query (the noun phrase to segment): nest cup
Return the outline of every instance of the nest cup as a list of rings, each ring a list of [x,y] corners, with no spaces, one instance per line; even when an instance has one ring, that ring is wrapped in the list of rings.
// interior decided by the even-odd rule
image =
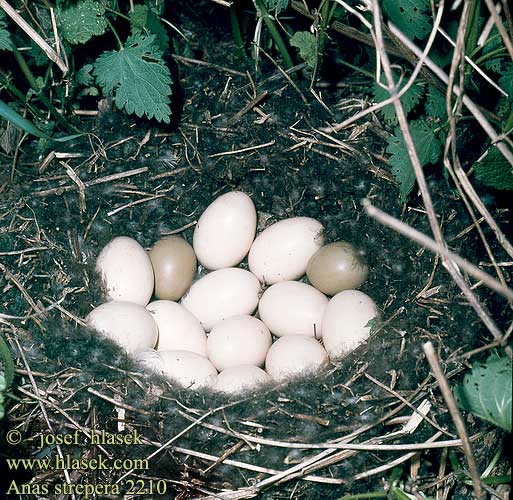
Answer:
[[[402,213],[396,185],[366,151],[381,145],[369,132],[360,137],[349,150],[331,151],[319,142],[316,152],[292,136],[277,133],[300,121],[305,131],[310,130],[295,90],[287,88],[282,95],[270,97],[269,106],[281,112],[274,123],[255,126],[251,118],[243,118],[229,134],[210,123],[199,130],[193,126],[140,145],[145,130],[135,130],[131,140],[118,141],[120,127],[103,129],[101,147],[110,146],[108,158],[93,154],[89,141],[77,142],[73,150],[83,152],[83,159],[73,166],[87,189],[68,188],[67,178],[56,187],[52,176],[63,174],[59,164],[52,164],[42,176],[50,193],[42,194],[40,184],[21,169],[18,190],[32,195],[18,197],[16,213],[31,219],[25,237],[37,237],[47,248],[31,259],[30,295],[41,298],[40,310],[48,310],[17,329],[21,350],[30,370],[43,374],[37,379],[40,389],[47,387],[54,406],[48,406],[54,433],[72,433],[71,419],[80,425],[81,441],[65,449],[82,457],[92,452],[87,436],[94,429],[116,434],[137,431],[142,437],[142,444],[104,446],[115,458],[148,459],[149,469],[132,471],[135,476],[166,479],[166,492],[186,498],[227,490],[258,491],[261,498],[333,498],[378,484],[382,475],[366,474],[400,453],[344,450],[322,445],[353,441],[361,443],[423,441],[434,434],[433,427],[424,421],[411,435],[387,436],[400,429],[405,420],[390,426],[392,418],[410,416],[413,410],[403,403],[404,397],[415,407],[430,395],[425,381],[428,371],[421,354],[422,341],[436,340],[442,356],[450,354],[458,345],[473,346],[477,328],[467,318],[467,306],[451,301],[456,289],[436,266],[434,257],[366,216],[360,201],[367,196],[375,205],[425,231],[428,225],[414,210]],[[322,372],[286,383],[267,385],[258,391],[230,397],[203,390],[187,391],[137,365],[123,350],[86,327],[81,320],[104,299],[94,266],[99,251],[115,236],[130,236],[148,248],[165,234],[179,234],[191,243],[194,222],[215,197],[230,190],[242,190],[253,198],[259,217],[258,231],[275,221],[294,216],[314,217],[324,225],[326,241],[347,240],[360,249],[370,269],[369,278],[361,288],[379,305],[383,320],[366,343]],[[115,483],[129,470],[77,472],[81,482]],[[268,489],[258,490],[259,484],[311,458],[312,468],[299,467],[308,478],[292,476]],[[4,299],[13,304],[12,313],[24,314],[25,304],[17,289],[9,288]],[[42,415],[37,412],[30,417],[31,433],[49,433]],[[313,100],[309,119],[321,123],[325,113]],[[227,116],[245,103],[240,95],[224,107]],[[218,154],[268,143],[271,134],[275,139],[272,145],[229,155]],[[434,406],[429,416],[442,425],[448,417]],[[187,91],[193,92],[205,76],[199,68]],[[440,285],[436,304],[424,290]],[[194,109],[184,121],[202,125]],[[443,209],[463,210],[447,199]],[[114,175],[111,181],[93,184],[89,181]],[[223,89],[224,81],[212,82],[215,91]],[[458,225],[465,228],[466,216],[462,213]],[[14,201],[19,194],[13,191],[7,194]],[[196,105],[210,104],[207,98]]]

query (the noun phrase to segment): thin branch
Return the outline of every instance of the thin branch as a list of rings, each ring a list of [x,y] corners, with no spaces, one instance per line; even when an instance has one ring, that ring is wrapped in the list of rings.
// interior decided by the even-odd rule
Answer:
[[[469,466],[469,470],[471,477],[475,495],[478,500],[484,498],[484,494],[482,490],[479,472],[474,458],[470,441],[461,415],[457,407],[456,402],[446,379],[444,375],[431,342],[427,342],[422,346],[433,373],[438,383],[443,396],[456,428],[458,434],[462,442],[462,447]]]

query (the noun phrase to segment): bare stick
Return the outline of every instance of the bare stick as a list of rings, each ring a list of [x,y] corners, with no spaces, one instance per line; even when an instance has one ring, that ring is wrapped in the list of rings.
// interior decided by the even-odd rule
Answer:
[[[30,26],[16,10],[12,8],[8,2],[4,0],[0,0],[0,6],[6,13],[41,49],[47,56],[51,60],[59,67],[64,74],[68,73],[68,68],[62,59],[34,29]]]
[[[363,200],[363,204],[367,214],[387,226],[417,242],[429,250],[440,254],[442,258],[455,264],[484,282],[491,288],[509,299],[513,296],[513,292],[510,288],[505,287],[492,277],[464,259],[453,253],[446,248],[415,229],[373,206],[368,200]],[[484,323],[495,338],[504,348],[506,352],[511,357],[512,352],[511,347],[506,345],[506,341],[500,331],[482,305],[478,301],[474,294],[472,298],[466,295],[476,311]],[[456,275],[461,278],[460,273],[450,274],[454,277]],[[456,283],[461,287],[460,283]]]
[[[513,165],[513,154],[497,133],[477,106],[468,96],[463,95],[463,103],[476,119],[495,145],[502,153],[509,163]],[[420,49],[410,40],[393,24],[389,23],[389,27],[392,33],[419,58],[422,54]],[[448,75],[428,57],[425,60],[426,66],[434,72],[444,83],[448,84]],[[459,96],[461,92],[458,86],[454,85],[453,92]]]
[[[513,60],[513,44],[510,37],[501,21],[493,3],[492,0],[484,0],[487,6],[493,20],[497,28],[508,51],[511,59]]]
[[[479,472],[474,458],[470,441],[461,415],[458,409],[454,398],[448,383],[444,375],[431,342],[427,342],[423,344],[423,348],[432,371],[437,381],[456,428],[458,434],[462,442],[462,447],[469,466],[469,470],[472,480],[475,495],[478,500],[483,498],[483,493],[480,480]]]

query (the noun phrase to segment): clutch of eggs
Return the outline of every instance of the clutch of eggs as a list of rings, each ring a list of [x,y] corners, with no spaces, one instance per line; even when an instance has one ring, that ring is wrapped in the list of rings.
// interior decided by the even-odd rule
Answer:
[[[379,316],[378,308],[369,296],[358,290],[368,277],[369,270],[357,249],[350,243],[342,241],[324,244],[323,225],[310,217],[294,217],[276,222],[257,234],[257,212],[251,199],[246,193],[234,191],[219,196],[201,215],[194,230],[192,245],[178,235],[165,236],[147,250],[132,238],[121,236],[110,241],[99,254],[96,264],[107,302],[93,309],[86,320],[91,327],[120,345],[147,369],[169,378],[180,387],[196,389],[206,387],[225,394],[238,394],[259,389],[263,384],[317,373],[331,361],[345,355],[357,347],[369,337],[373,319]],[[195,281],[199,264],[208,272]],[[237,268],[247,257],[247,266]],[[298,281],[306,275],[308,282]]]

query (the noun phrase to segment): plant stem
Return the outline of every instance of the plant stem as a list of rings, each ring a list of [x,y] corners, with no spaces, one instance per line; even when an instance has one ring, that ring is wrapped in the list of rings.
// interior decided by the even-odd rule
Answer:
[[[293,67],[293,62],[288,51],[286,44],[278,30],[275,24],[272,20],[262,0],[253,0],[258,10],[260,10],[262,18],[272,37],[279,51],[282,56],[286,69]]]
[[[244,48],[244,42],[242,38],[239,21],[237,15],[236,8],[232,5],[230,8],[230,17],[231,23],[232,33],[235,43],[237,52],[240,57],[246,60],[247,58]]]
[[[111,30],[115,37],[119,47],[119,50],[121,50],[125,47],[124,46],[118,34],[110,20],[106,16],[106,20]]]

